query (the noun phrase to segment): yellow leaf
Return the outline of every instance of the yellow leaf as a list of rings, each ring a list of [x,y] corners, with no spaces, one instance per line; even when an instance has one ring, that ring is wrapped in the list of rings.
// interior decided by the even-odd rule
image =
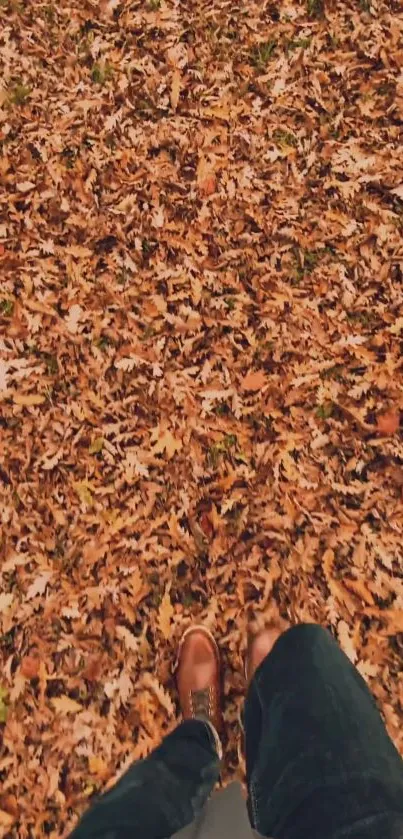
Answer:
[[[98,437],[94,439],[89,448],[89,453],[92,454],[97,454],[101,452],[103,448],[104,442],[104,438],[102,437]]]
[[[45,400],[45,396],[38,394],[14,394],[13,399],[14,403],[21,406],[33,406],[42,404]]]
[[[50,700],[57,714],[58,713],[65,714],[81,712],[84,708],[78,702],[65,695],[60,696],[62,697],[55,697]]]
[[[181,86],[181,77],[180,73],[177,68],[173,73],[172,78],[171,91],[170,98],[172,109],[176,110],[178,104]]]
[[[87,506],[91,506],[93,502],[93,498],[90,489],[90,485],[85,480],[80,482],[76,482],[74,485],[75,490],[81,502],[82,503]]]
[[[105,778],[108,773],[108,767],[105,761],[101,757],[95,756],[90,756],[88,759],[88,764],[90,773],[99,777],[102,779]]]
[[[169,587],[167,587],[159,608],[158,620],[159,628],[164,638],[167,639],[171,636],[171,622],[174,615],[174,611],[169,594]]]

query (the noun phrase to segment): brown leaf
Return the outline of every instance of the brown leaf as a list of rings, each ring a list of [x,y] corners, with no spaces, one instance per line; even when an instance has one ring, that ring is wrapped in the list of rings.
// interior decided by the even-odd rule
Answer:
[[[28,656],[24,656],[21,662],[21,673],[25,678],[29,679],[33,679],[37,677],[39,670],[39,666],[40,662],[38,657],[30,655],[26,655]]]
[[[205,196],[213,194],[216,189],[216,179],[214,169],[209,160],[202,154],[198,162],[197,173],[197,182],[200,192]]]
[[[173,110],[176,110],[178,104],[181,86],[181,75],[178,69],[174,69],[172,77],[171,90],[170,96],[171,106]]]
[[[383,435],[393,435],[398,431],[400,423],[400,415],[399,411],[395,409],[391,409],[391,410],[382,414],[377,416],[377,431]]]
[[[241,391],[251,391],[255,392],[260,390],[267,382],[266,376],[264,370],[260,370],[256,371],[250,371],[243,379],[241,383]]]
[[[90,681],[98,681],[100,677],[102,669],[102,656],[93,655],[88,658],[86,665],[82,673],[82,677]]]

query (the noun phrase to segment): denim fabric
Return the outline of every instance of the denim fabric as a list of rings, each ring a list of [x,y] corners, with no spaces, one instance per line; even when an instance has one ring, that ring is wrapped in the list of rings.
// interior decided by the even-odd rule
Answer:
[[[387,734],[376,705],[364,681],[328,632],[315,625],[300,625],[283,634],[254,676],[245,704],[245,732],[249,814],[252,825],[260,834],[278,839],[403,839],[403,763]],[[222,799],[224,808],[220,818],[216,808],[214,821],[199,816],[219,776],[220,765],[211,728],[204,722],[194,720],[182,723],[147,759],[134,764],[115,786],[86,813],[70,839],[165,839],[194,822],[180,839],[232,839],[240,834],[235,828],[245,824],[229,797]]]
[[[299,625],[283,634],[256,673],[248,693],[245,710],[247,776],[249,792],[249,811],[252,824],[261,834],[279,839],[387,839],[403,838],[403,762],[387,734],[376,705],[364,681],[329,633],[316,625]]]
[[[134,763],[113,788],[100,798],[84,816],[69,839],[160,839],[164,839],[190,823],[201,810],[218,780],[220,772],[220,761],[217,754],[213,732],[208,724],[198,720],[190,720],[182,723],[144,760]]]

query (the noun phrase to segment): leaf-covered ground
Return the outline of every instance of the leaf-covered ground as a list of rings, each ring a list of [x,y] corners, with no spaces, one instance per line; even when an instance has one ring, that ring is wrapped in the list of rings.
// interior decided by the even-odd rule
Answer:
[[[402,631],[403,440],[402,436],[403,258],[403,15],[396,0],[305,1],[144,0],[0,0],[0,349],[1,521],[0,640],[3,664],[0,685],[0,836],[58,838],[70,829],[91,798],[134,759],[146,753],[172,724],[176,710],[172,674],[175,644],[190,620],[206,620],[219,636],[226,669],[227,777],[237,770],[244,630],[248,608],[263,609],[274,601],[293,620],[316,619],[331,627],[376,694],[392,737],[399,744],[398,681]]]

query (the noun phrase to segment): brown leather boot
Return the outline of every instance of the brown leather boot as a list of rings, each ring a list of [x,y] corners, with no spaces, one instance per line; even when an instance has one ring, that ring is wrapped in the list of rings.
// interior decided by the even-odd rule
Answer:
[[[184,633],[179,646],[177,661],[177,683],[182,714],[184,719],[200,719],[211,723],[218,733],[222,728],[221,691],[221,671],[220,656],[217,644],[209,630],[202,626],[195,626],[190,628]]]

